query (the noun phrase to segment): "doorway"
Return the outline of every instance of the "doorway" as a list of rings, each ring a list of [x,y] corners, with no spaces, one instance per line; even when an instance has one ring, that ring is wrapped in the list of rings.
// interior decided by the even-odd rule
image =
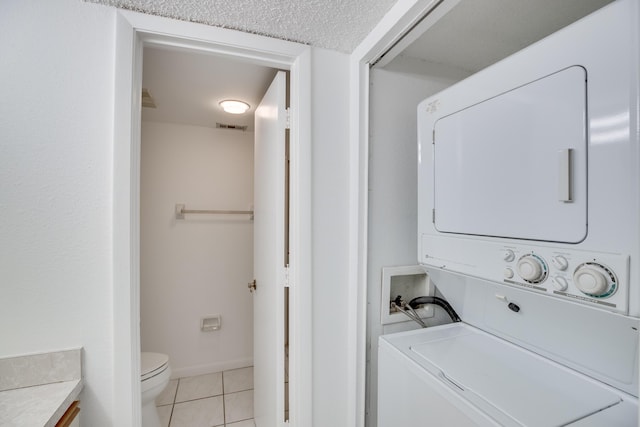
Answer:
[[[143,57],[143,92],[141,138],[140,230],[141,350],[145,352],[160,352],[168,355],[172,371],[172,381],[156,403],[164,425],[179,425],[182,419],[203,419],[213,425],[253,420],[253,304],[257,293],[250,293],[247,284],[253,280],[254,130],[254,113],[278,70],[223,56],[145,45]],[[219,102],[227,99],[245,101],[249,108],[243,115],[224,112]],[[182,215],[175,212],[175,206],[184,206]]]
[[[142,90],[142,52],[144,47],[153,45],[184,49],[238,58],[266,67],[291,70],[291,87],[292,121],[298,125],[291,128],[291,164],[295,166],[291,175],[290,212],[291,229],[290,240],[291,252],[296,254],[296,263],[289,265],[289,281],[300,285],[289,291],[289,298],[297,302],[288,314],[294,327],[290,328],[289,357],[290,362],[289,377],[289,424],[309,425],[311,413],[310,389],[311,365],[305,360],[310,353],[310,341],[304,337],[310,335],[310,308],[306,302],[310,302],[310,254],[302,249],[309,247],[308,232],[310,225],[308,193],[309,131],[308,124],[309,110],[308,83],[310,64],[308,47],[282,41],[230,31],[123,12],[118,15],[117,29],[118,57],[116,75],[116,142],[114,157],[114,190],[118,203],[114,203],[114,233],[115,281],[129,286],[116,286],[114,297],[114,311],[119,315],[115,325],[116,356],[115,361],[118,382],[123,385],[124,394],[116,396],[116,406],[122,410],[123,424],[139,425],[139,329],[136,320],[139,315],[139,272],[138,207],[140,169],[139,156],[141,124],[134,113],[140,109],[140,94]],[[285,418],[283,413],[278,419],[263,425],[283,425]]]

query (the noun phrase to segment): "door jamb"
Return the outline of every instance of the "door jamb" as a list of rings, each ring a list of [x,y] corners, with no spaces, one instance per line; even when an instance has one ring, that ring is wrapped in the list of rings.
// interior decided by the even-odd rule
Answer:
[[[113,216],[113,280],[114,398],[113,417],[114,425],[139,426],[141,422],[140,403],[140,329],[139,232],[140,124],[142,72],[142,50],[145,45],[153,44],[239,58],[264,66],[291,70],[291,177],[290,246],[292,254],[290,272],[291,323],[290,364],[290,391],[289,426],[312,426],[311,255],[311,75],[311,50],[309,46],[236,31],[127,11],[118,10],[116,14],[114,89]]]
[[[440,4],[440,0],[407,0],[397,2],[376,26],[355,49],[350,58],[350,121],[349,154],[350,161],[349,192],[350,207],[349,212],[349,282],[356,285],[349,288],[349,301],[355,301],[356,309],[350,312],[348,322],[349,334],[353,339],[348,350],[349,358],[349,389],[353,398],[348,407],[350,412],[351,426],[364,427],[368,420],[377,414],[369,414],[367,395],[367,348],[374,352],[378,343],[371,343],[367,334],[367,259],[368,199],[369,91],[369,66],[380,58],[388,51],[433,8]],[[441,3],[457,2],[459,0],[445,0]]]

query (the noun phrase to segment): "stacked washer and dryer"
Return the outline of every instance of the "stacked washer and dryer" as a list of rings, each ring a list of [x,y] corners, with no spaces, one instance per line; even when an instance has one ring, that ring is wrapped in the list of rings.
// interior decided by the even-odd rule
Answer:
[[[463,322],[380,337],[379,344],[378,427],[409,425],[456,426],[638,426],[638,359],[640,318],[640,35],[640,1],[618,0],[564,29],[422,102],[418,107],[419,162],[418,167],[418,258],[431,280],[461,316]]]

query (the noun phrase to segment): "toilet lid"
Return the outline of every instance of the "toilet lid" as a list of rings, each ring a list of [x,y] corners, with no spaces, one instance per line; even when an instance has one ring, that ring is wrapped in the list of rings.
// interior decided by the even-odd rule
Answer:
[[[141,355],[141,380],[145,381],[144,380],[154,376],[163,371],[167,367],[168,363],[168,356],[160,353],[142,352]]]

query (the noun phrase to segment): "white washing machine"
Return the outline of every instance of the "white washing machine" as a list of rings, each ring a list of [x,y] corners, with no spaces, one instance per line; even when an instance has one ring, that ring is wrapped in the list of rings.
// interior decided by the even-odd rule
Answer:
[[[507,341],[464,323],[455,323],[437,327],[384,336],[379,339],[379,395],[378,427],[406,426],[536,426],[637,426],[638,399]]]
[[[640,1],[618,0],[564,29],[420,103],[418,107],[418,259],[431,281],[463,319],[460,323],[379,337],[378,427],[413,426],[638,426],[638,366],[640,295]]]

